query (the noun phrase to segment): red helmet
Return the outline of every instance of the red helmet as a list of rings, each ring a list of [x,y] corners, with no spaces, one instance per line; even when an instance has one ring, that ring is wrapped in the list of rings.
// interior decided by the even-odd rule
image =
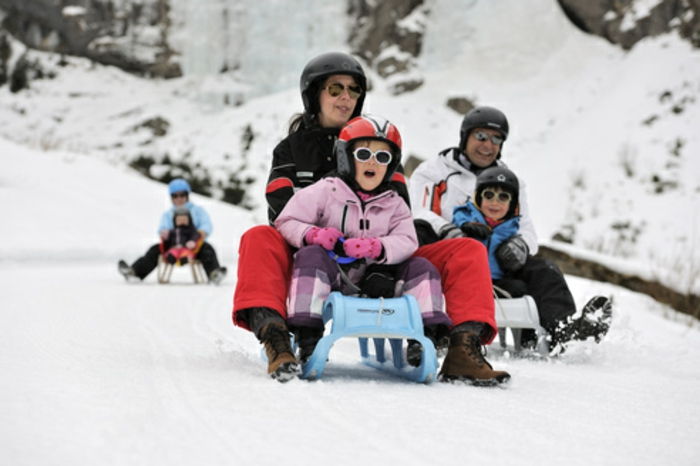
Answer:
[[[393,157],[387,168],[383,182],[387,182],[391,177],[401,162],[402,139],[397,127],[382,117],[370,115],[363,115],[351,119],[341,130],[335,146],[335,151],[338,173],[342,176],[355,177],[354,169],[353,154],[347,149],[351,149],[354,142],[359,139],[379,140],[388,143],[391,148]]]

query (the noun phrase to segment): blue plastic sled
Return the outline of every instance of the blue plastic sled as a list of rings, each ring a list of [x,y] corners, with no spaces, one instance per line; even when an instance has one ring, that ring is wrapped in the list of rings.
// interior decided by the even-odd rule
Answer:
[[[332,292],[323,304],[323,323],[333,320],[330,333],[321,338],[311,356],[302,368],[301,379],[318,379],[322,377],[331,347],[339,339],[345,337],[355,337],[359,339],[360,353],[362,361],[365,365],[421,383],[429,383],[435,380],[438,366],[435,346],[424,334],[420,311],[414,296],[406,295],[399,298],[381,299],[374,299],[345,296],[338,292]],[[413,339],[419,341],[423,348],[422,361],[420,367],[413,367],[405,363],[402,349],[403,339]],[[392,351],[391,361],[387,361],[385,354],[385,342],[387,338]],[[373,339],[374,353],[370,354],[368,340]]]

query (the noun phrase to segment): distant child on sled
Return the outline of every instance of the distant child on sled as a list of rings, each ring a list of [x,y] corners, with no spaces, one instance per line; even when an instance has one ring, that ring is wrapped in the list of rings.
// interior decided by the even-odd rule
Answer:
[[[290,245],[300,249],[295,253],[289,295],[287,322],[299,345],[299,358],[303,364],[310,356],[323,333],[322,304],[332,290],[352,294],[389,297],[411,294],[416,298],[422,315],[426,335],[434,342],[442,335],[447,335],[451,322],[444,310],[439,272],[428,260],[411,256],[419,246],[410,209],[388,182],[401,160],[401,137],[396,127],[380,117],[361,116],[349,121],[341,130],[335,149],[338,172],[299,191],[289,200],[274,224]],[[420,351],[408,358],[412,365],[420,364]],[[355,261],[345,264],[336,260],[344,257]],[[376,275],[373,280],[363,280],[373,270]]]
[[[166,262],[175,263],[182,256],[192,256],[200,261],[210,282],[218,285],[226,275],[226,268],[220,266],[214,249],[205,239],[211,234],[213,227],[209,216],[204,208],[190,202],[189,197],[191,190],[189,183],[180,177],[171,181],[168,185],[168,190],[172,203],[172,207],[163,213],[158,229],[161,242],[150,247],[147,252],[130,266],[123,259],[118,262],[118,270],[127,280],[132,277],[142,280],[147,276],[157,267],[159,257],[175,246],[181,248],[170,251],[165,256]],[[194,241],[194,247],[188,248],[188,241]],[[179,216],[180,226],[176,223]],[[186,250],[194,251],[191,255]]]
[[[203,238],[199,231],[193,225],[189,209],[184,206],[179,206],[174,209],[173,222],[175,227],[168,232],[167,238],[163,240],[161,250],[167,263],[174,264],[178,262],[183,265],[194,259],[200,248],[203,243]]]

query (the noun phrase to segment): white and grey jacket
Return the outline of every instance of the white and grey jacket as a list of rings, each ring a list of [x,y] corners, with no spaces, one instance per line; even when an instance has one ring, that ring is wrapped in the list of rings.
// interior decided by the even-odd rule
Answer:
[[[468,169],[469,163],[463,154],[455,148],[440,152],[438,156],[425,161],[418,166],[412,174],[409,181],[409,192],[414,219],[426,220],[437,234],[441,228],[451,222],[454,208],[463,205],[472,198],[475,190],[477,175]],[[537,235],[529,211],[524,181],[519,176],[519,210],[521,218],[519,232],[529,247],[531,256],[538,252]],[[502,167],[507,165],[498,159],[497,164]]]

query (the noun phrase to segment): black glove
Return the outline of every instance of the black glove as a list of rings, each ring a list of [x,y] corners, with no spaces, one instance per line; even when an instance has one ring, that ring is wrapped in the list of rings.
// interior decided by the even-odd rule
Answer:
[[[451,223],[449,223],[440,228],[439,235],[440,239],[449,239],[456,238],[465,237],[465,234],[461,231],[459,227]]]
[[[507,240],[499,246],[496,252],[496,257],[500,266],[507,271],[513,272],[522,268],[528,259],[529,249],[521,235],[515,235]]]
[[[463,233],[468,237],[473,238],[479,240],[486,240],[490,235],[492,231],[488,225],[481,223],[475,222],[463,223],[460,228]]]

